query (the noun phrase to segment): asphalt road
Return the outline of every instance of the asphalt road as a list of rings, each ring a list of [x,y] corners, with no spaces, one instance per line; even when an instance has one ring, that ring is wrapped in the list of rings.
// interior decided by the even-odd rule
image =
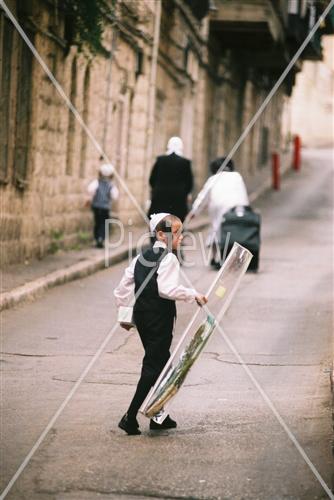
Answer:
[[[301,173],[292,172],[283,180],[281,192],[270,192],[255,203],[263,218],[263,240],[259,273],[245,276],[223,324],[225,332],[251,373],[251,378],[217,330],[191,373],[173,406],[171,414],[178,422],[177,430],[156,433],[148,431],[148,419],[140,417],[142,436],[128,437],[116,427],[133,393],[140,369],[142,349],[135,333],[128,333],[118,328],[70,400],[66,399],[74,385],[114,325],[116,314],[111,291],[125,269],[123,263],[89,277],[51,290],[34,302],[3,313],[2,364],[2,441],[1,492],[18,469],[62,403],[66,401],[64,408],[6,497],[16,499],[94,500],[99,498],[118,499],[311,499],[328,498],[321,481],[331,488],[333,465],[331,451],[332,432],[329,375],[332,353],[333,258],[333,151],[309,151],[305,153]],[[202,263],[201,251],[187,252],[188,260],[194,259],[197,265],[185,271],[195,287],[205,292],[215,274]],[[176,340],[196,309],[195,305],[179,304]]]

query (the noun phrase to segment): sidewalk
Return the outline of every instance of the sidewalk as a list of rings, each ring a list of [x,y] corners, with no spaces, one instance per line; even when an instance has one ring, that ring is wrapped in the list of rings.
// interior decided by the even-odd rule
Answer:
[[[76,279],[81,278],[108,267],[127,258],[130,252],[135,253],[138,240],[148,229],[143,225],[131,228],[132,235],[131,244],[125,234],[123,244],[116,244],[120,239],[120,231],[116,230],[110,239],[111,246],[106,260],[104,249],[89,248],[73,251],[59,251],[55,254],[47,256],[40,260],[35,259],[26,263],[12,265],[1,271],[0,311],[10,308],[24,301],[33,299],[50,288]],[[191,231],[198,231],[208,225],[208,217],[202,216],[192,220],[187,229]]]

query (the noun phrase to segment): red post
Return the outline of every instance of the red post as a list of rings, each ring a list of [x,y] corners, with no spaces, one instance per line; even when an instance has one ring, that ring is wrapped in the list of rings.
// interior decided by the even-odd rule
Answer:
[[[294,138],[294,143],[293,162],[293,166],[294,170],[299,171],[301,166],[301,139],[299,135],[296,135]]]
[[[278,190],[280,190],[280,159],[279,154],[275,152],[275,153],[272,154],[272,185],[273,189]]]

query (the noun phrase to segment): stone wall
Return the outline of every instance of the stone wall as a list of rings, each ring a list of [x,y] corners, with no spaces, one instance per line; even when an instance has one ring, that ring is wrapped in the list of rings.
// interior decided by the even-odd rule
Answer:
[[[334,145],[334,132],[333,117],[334,107],[333,103],[334,99],[334,36],[324,37],[324,60],[320,62],[304,62],[302,71],[297,77],[296,85],[293,91],[291,102],[291,123],[292,133],[300,135],[303,145],[310,147],[329,147]]]
[[[1,212],[2,263],[6,264],[44,255],[60,248],[74,248],[91,240],[92,220],[90,210],[84,207],[87,184],[97,175],[100,153],[60,96],[40,65],[33,59],[31,75],[31,88],[28,154],[26,182],[20,187],[15,180],[14,160],[16,119],[17,83],[23,77],[21,68],[18,64],[22,42],[14,31],[14,41],[11,53],[12,81],[10,118],[12,125],[7,177],[1,185],[2,208]],[[129,188],[134,194],[142,189],[145,155],[148,76],[154,13],[154,1],[140,2],[138,15],[145,21],[146,39],[142,36],[138,41],[146,58],[146,74],[136,74],[137,64],[137,52],[121,31],[117,32],[116,51],[109,60],[99,56],[92,59],[78,53],[73,46],[68,54],[48,35],[48,26],[53,23],[52,12],[45,9],[45,3],[37,2],[41,13],[35,21],[38,27],[33,39],[36,49],[46,63],[81,116],[98,144],[102,146],[120,174],[127,180]],[[115,212],[125,216],[133,210],[127,196],[122,193],[121,200],[114,208]],[[111,48],[112,30],[106,27],[104,46]],[[15,13],[15,2],[11,2],[10,7]]]

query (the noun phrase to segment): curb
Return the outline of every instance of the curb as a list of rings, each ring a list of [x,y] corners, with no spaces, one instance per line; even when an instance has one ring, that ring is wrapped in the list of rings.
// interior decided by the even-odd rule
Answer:
[[[104,256],[84,260],[84,261],[71,265],[66,268],[55,271],[35,280],[34,280],[14,289],[9,292],[2,293],[0,296],[0,311],[13,307],[27,300],[31,300],[39,296],[48,289],[58,285],[64,284],[73,280],[85,277],[105,268],[105,260]],[[123,249],[114,253],[109,259],[109,266],[117,263],[123,260],[128,256],[129,250],[127,249]],[[135,250],[136,246],[132,246],[132,250]]]
[[[54,271],[42,277],[27,283],[10,291],[0,294],[0,311],[6,310],[26,301],[35,299],[50,288],[78,279],[86,277],[100,270],[107,269],[111,266],[126,259],[130,252],[136,252],[137,244],[135,241],[131,247],[124,245],[110,254],[108,266],[105,265],[105,255],[92,258],[88,258],[80,262],[71,265],[65,268]],[[189,230],[195,232],[206,227],[209,222],[208,217],[197,222],[193,221],[190,225]]]

